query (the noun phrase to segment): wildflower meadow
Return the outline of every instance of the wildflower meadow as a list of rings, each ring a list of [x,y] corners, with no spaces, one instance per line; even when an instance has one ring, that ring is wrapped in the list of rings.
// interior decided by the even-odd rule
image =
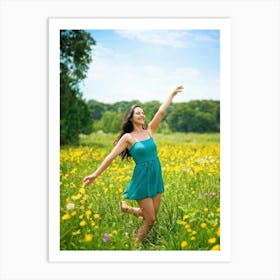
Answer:
[[[121,213],[119,204],[123,197],[123,192],[131,177],[134,166],[134,161],[123,161],[118,157],[112,163],[93,184],[87,187],[83,184],[82,179],[87,175],[93,173],[113,147],[113,142],[117,135],[95,133],[88,136],[82,136],[80,146],[61,146],[60,153],[60,250],[220,250],[220,138],[218,133],[212,134],[193,134],[177,133],[166,135],[161,134],[155,135],[159,156],[161,163],[165,188],[156,222],[152,230],[144,241],[139,245],[135,244],[135,234],[143,221],[129,214]],[[132,206],[138,206],[136,201],[126,201]]]

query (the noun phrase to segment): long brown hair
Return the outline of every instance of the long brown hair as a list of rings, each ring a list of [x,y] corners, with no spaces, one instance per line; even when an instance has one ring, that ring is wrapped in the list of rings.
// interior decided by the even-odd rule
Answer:
[[[114,145],[116,145],[120,139],[125,133],[129,133],[133,131],[133,125],[131,119],[133,116],[134,112],[137,107],[142,108],[140,105],[134,104],[136,105],[132,105],[127,111],[123,119],[121,127],[121,131],[120,133],[114,142]],[[131,156],[128,149],[125,149],[121,154],[120,152],[120,157],[123,159],[129,159]]]

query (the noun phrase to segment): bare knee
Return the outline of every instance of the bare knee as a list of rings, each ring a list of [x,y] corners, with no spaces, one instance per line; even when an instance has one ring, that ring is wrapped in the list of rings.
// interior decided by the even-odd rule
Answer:
[[[143,217],[145,221],[145,225],[148,225],[153,226],[154,222],[155,224],[156,216],[156,212],[154,208],[153,201],[151,198],[146,198],[146,199],[138,201],[140,208],[142,209]]]
[[[152,226],[153,225],[154,225],[156,219],[155,216],[150,216],[145,219],[145,223]]]

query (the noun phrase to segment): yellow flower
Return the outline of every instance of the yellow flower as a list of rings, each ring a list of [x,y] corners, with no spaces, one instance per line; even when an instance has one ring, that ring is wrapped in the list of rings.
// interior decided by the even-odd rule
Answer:
[[[220,227],[219,227],[216,232],[216,234],[219,238],[220,236]]]
[[[94,218],[97,219],[101,218],[100,217],[100,215],[96,213],[95,215],[94,213]]]
[[[186,224],[185,227],[185,229],[190,229],[192,227],[188,224]]]
[[[213,238],[208,239],[208,243],[211,244],[217,243],[216,242],[216,238],[215,237]]]
[[[72,235],[75,236],[80,234],[80,230],[72,232]]]
[[[80,226],[82,227],[86,225],[86,220],[85,222],[84,220],[80,222]]]
[[[218,244],[216,245],[215,245],[210,249],[213,250],[220,250],[220,245]]]
[[[82,194],[85,194],[85,188],[81,187],[83,188],[80,188],[79,192]]]
[[[80,194],[76,195],[72,195],[71,199],[72,197],[72,200],[76,201],[74,200],[78,200],[82,197],[81,196]]]
[[[78,212],[74,211],[71,213],[71,216],[75,216],[77,213]]]
[[[62,216],[62,220],[69,220],[71,218],[69,214],[66,214]]]
[[[112,233],[112,235],[117,235],[119,233],[115,230],[113,230]]]
[[[207,213],[208,212],[208,208],[204,208],[204,212]]]
[[[220,213],[220,208],[217,208],[216,211],[218,213]]]
[[[205,229],[207,225],[205,224],[207,223],[201,223],[200,227],[204,229],[204,227]]]
[[[88,210],[85,212],[86,216],[90,216],[92,212],[90,211],[92,210]]]
[[[71,201],[72,200],[68,197],[67,199],[66,197],[66,203],[70,203]]]
[[[75,174],[77,170],[77,168],[73,168],[70,172],[71,174]]]
[[[194,229],[192,232],[192,235],[196,235],[197,233]]]
[[[194,235],[193,237],[192,235],[191,240],[194,241],[195,239]]]
[[[86,234],[84,238],[84,242],[86,242],[87,243],[92,241],[93,237],[93,235],[91,234]]]
[[[183,216],[183,220],[185,220],[189,218],[189,214],[188,216],[187,214]]]
[[[215,227],[219,224],[216,222],[215,222],[211,225],[214,227]]]
[[[188,245],[187,241],[182,241],[181,246],[182,249],[186,248]]]
[[[95,226],[96,224],[93,220],[91,223],[92,226]]]

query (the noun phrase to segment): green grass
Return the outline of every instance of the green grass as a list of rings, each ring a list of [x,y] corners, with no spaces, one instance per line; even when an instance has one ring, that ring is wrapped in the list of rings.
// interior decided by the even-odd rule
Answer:
[[[112,143],[117,135],[99,134],[93,134],[89,136],[82,136],[80,147],[61,147],[60,186],[61,250],[198,250],[209,250],[215,245],[219,245],[220,238],[217,232],[220,226],[220,181],[219,150],[219,134],[193,134],[175,133],[166,135],[157,134],[155,137],[162,166],[165,185],[165,191],[163,195],[156,223],[148,236],[139,247],[135,245],[134,239],[138,229],[141,225],[142,221],[133,216],[120,212],[119,203],[123,199],[122,194],[132,174],[134,162],[121,161],[118,157],[105,172],[96,180],[92,186],[84,188],[81,179],[94,171],[113,147]],[[110,234],[110,241],[105,243],[102,239],[105,233]],[[70,202],[74,204],[75,209],[66,209]],[[137,206],[136,201],[127,201],[133,206]],[[187,241],[187,246],[180,247],[183,241]],[[205,224],[205,228],[200,227]]]
[[[219,143],[220,139],[220,133],[202,133],[204,134],[196,133],[181,133],[177,132],[170,134],[155,134],[155,140],[162,142],[169,142],[170,144],[187,143]],[[80,142],[82,146],[93,146],[96,148],[103,148],[110,147],[116,138],[117,138],[118,134],[94,133],[88,136],[84,135],[80,135]]]

